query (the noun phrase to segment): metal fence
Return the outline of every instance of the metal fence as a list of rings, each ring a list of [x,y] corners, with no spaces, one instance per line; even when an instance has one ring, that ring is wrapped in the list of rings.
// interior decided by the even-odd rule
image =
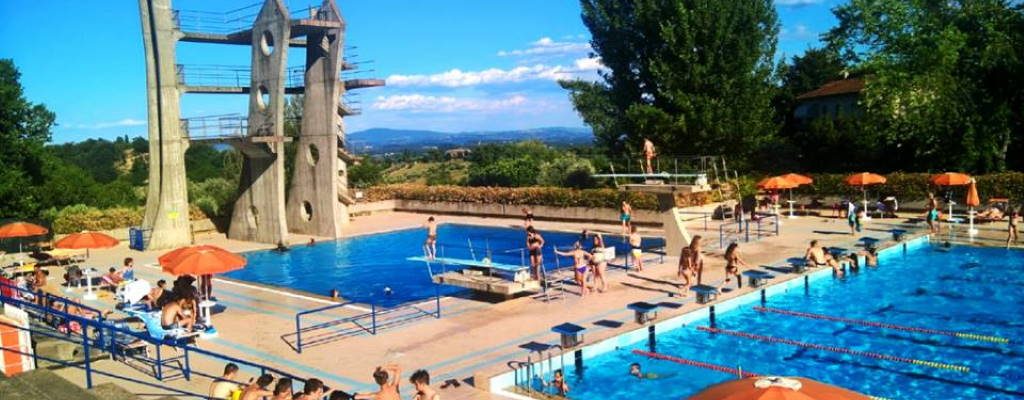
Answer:
[[[774,214],[759,214],[757,219],[723,223],[719,227],[719,245],[723,250],[729,243],[736,242],[743,242],[748,243],[752,240],[756,241],[764,237],[773,236],[778,236],[780,232],[779,216]]]
[[[295,316],[295,342],[293,346],[297,353],[302,353],[303,348],[309,346],[329,343],[355,334],[365,332],[375,336],[380,329],[404,323],[426,316],[431,316],[437,319],[441,318],[442,312],[440,291],[435,288],[435,295],[432,300],[436,308],[432,311],[424,310],[418,307],[424,301],[418,301],[385,308],[371,303],[369,311],[353,316],[303,326],[303,317],[345,307],[354,307],[356,303],[350,302],[335,304],[299,312]],[[342,330],[327,330],[334,326],[349,324],[354,325],[354,329]],[[326,330],[326,334],[321,334],[310,340],[308,336],[311,332]],[[303,340],[304,332],[307,336],[307,340]],[[412,311],[403,315],[404,311]]]

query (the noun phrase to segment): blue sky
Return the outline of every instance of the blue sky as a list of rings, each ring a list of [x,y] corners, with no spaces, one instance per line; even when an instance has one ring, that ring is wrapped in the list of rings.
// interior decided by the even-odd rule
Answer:
[[[387,77],[388,87],[360,90],[350,98],[364,114],[345,119],[348,131],[377,127],[426,129],[448,131],[523,129],[548,126],[584,126],[555,80],[568,77],[595,78],[599,64],[587,59],[589,34],[581,22],[577,0],[470,1],[466,0],[338,0],[348,24],[347,45],[357,47],[347,52],[356,61],[370,61],[356,77]],[[57,113],[59,126],[54,129],[54,142],[77,141],[92,137],[146,136],[145,74],[137,1],[0,0],[0,37],[8,38],[0,48],[0,58],[13,58],[21,72],[28,99],[44,104]],[[830,9],[841,0],[776,0],[782,25],[778,55],[793,56],[818,43],[818,35],[835,23]],[[177,49],[180,64],[248,65],[249,47],[181,43]],[[182,97],[182,117],[189,117],[246,112],[246,96],[189,94]],[[218,11],[250,5],[254,0],[174,0],[173,8]],[[301,65],[304,56],[301,48],[289,51],[289,65]],[[289,8],[296,11],[313,4],[314,0],[288,0]]]

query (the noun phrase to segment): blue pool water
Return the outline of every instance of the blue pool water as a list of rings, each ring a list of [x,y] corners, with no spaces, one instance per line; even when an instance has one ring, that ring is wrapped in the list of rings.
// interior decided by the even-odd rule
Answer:
[[[437,289],[444,295],[456,293],[459,289],[448,286],[437,286],[432,283],[425,263],[407,261],[408,257],[423,256],[422,247],[426,233],[425,228],[392,231],[318,243],[313,246],[298,245],[284,253],[267,250],[244,253],[248,261],[246,268],[225,275],[231,278],[325,295],[336,288],[344,299],[361,303],[389,306],[433,297]],[[443,224],[438,227],[438,256],[469,259],[481,259],[489,250],[493,262],[521,265],[521,253],[518,249],[525,246],[525,236],[522,229],[450,224]],[[555,267],[552,245],[564,248],[570,246],[579,238],[578,234],[560,232],[541,232],[546,241],[544,256],[546,268]],[[616,246],[618,254],[623,254],[625,247],[619,236],[606,236],[606,244]],[[645,239],[644,247],[660,247],[665,243],[661,238]],[[384,295],[385,288],[391,288],[392,295]],[[474,250],[470,252],[470,242]]]
[[[695,327],[709,325],[707,318],[657,336],[656,352],[768,375],[803,376],[888,399],[1024,399],[1024,252],[993,248],[956,247],[949,254],[924,247],[905,256],[899,250],[882,258],[882,266],[840,279],[826,278],[811,281],[806,288],[802,284],[767,299],[767,307],[926,328],[997,336],[1010,339],[1009,345],[937,335],[908,332],[753,311],[759,300],[717,315],[718,328],[896,356],[966,366],[972,370],[966,373],[811,349],[704,332]],[[633,349],[650,350],[646,341],[588,359],[582,377],[569,366],[567,379],[572,386],[571,399],[680,398],[695,394],[709,385],[735,378],[731,375],[649,358],[631,353]],[[629,364],[639,362],[645,371],[663,376],[655,380],[638,380],[627,375]]]

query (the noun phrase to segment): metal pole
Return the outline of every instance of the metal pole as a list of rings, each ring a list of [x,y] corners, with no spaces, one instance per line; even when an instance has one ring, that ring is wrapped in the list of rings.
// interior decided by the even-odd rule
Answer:
[[[440,319],[441,317],[441,308],[440,295],[439,290],[435,284],[435,293],[436,305],[437,309],[436,312],[436,318]]]
[[[92,372],[91,363],[90,348],[89,339],[87,334],[88,330],[86,327],[83,327],[82,332],[83,345],[84,361],[85,372],[86,378],[86,389],[92,389],[93,385],[92,378]],[[70,331],[70,319],[68,322],[69,328],[68,330]]]
[[[189,351],[189,347],[187,346],[183,346],[184,350],[184,365],[183,374],[186,381],[190,381],[190,364]]]
[[[301,329],[301,324],[300,320],[301,318],[301,314],[296,314],[295,320],[296,332],[296,351],[301,354],[302,350]]]
[[[749,243],[749,235],[750,221],[747,221],[746,223],[745,236],[745,242]]]
[[[371,304],[371,319],[372,325],[371,329],[371,334],[376,335],[377,330],[376,319],[376,305],[372,303]]]
[[[161,349],[162,345],[160,343],[156,343],[156,363],[155,367],[156,371],[156,376],[157,380],[162,381],[163,379],[162,368],[162,364]]]

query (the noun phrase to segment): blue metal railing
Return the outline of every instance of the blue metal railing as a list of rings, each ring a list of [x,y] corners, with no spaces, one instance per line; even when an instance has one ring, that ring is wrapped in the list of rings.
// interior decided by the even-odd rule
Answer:
[[[403,310],[412,309],[426,315],[430,315],[437,319],[441,318],[442,314],[441,299],[439,285],[435,285],[435,293],[434,298],[435,310],[428,312],[415,306],[422,301],[402,304],[390,307],[384,307],[371,303],[369,312],[365,312],[360,314],[305,326],[302,325],[303,317],[309,315],[345,307],[353,306],[357,303],[351,302],[339,303],[299,312],[295,316],[295,331],[296,339],[294,347],[297,353],[302,353],[302,348],[312,344],[308,342],[303,342],[302,337],[303,332],[308,332],[347,323],[351,323],[374,336],[379,330],[387,325],[378,323],[378,317]],[[370,326],[363,326],[358,321],[366,319],[370,319]],[[315,343],[323,342],[319,340]]]
[[[737,242],[750,242],[753,227],[753,240],[757,240],[767,236],[778,236],[780,232],[779,216],[774,214],[759,214],[756,220],[746,220],[739,222],[734,222],[724,223],[719,226],[720,248],[724,249],[728,243]]]
[[[703,219],[704,231],[709,230],[709,221],[712,215],[710,212],[696,211],[683,211],[679,210],[681,211],[676,211],[677,215],[700,215]],[[697,218],[687,219],[686,221],[692,220]]]
[[[109,377],[170,391],[185,396],[191,397],[208,398],[205,394],[194,393],[151,382],[147,382],[97,370],[92,366],[91,355],[93,350],[142,361],[151,364],[154,370],[154,378],[160,382],[171,377],[164,374],[164,368],[177,369],[185,380],[191,380],[193,375],[219,380],[220,376],[206,373],[192,369],[192,357],[198,355],[212,358],[225,363],[234,363],[243,367],[259,371],[260,375],[272,373],[280,377],[290,378],[298,386],[306,381],[294,375],[275,368],[199,348],[193,345],[171,343],[154,339],[145,332],[138,332],[114,324],[104,319],[102,313],[95,319],[69,313],[46,306],[18,299],[0,294],[0,303],[39,313],[69,322],[75,322],[81,326],[81,331],[74,336],[70,336],[72,330],[68,329],[69,335],[62,335],[41,329],[13,326],[18,329],[83,346],[84,362],[78,363],[51,359],[32,354],[35,359],[83,369],[85,373],[86,388],[92,388],[93,374]],[[155,358],[128,355],[124,348],[127,340],[145,345],[154,345],[156,352]],[[184,350],[182,355],[170,358],[164,358],[161,351],[161,346],[171,346]],[[69,304],[89,310],[96,310],[69,300],[63,299]],[[90,330],[94,332],[95,336],[89,337]],[[17,351],[11,348],[4,351]]]

